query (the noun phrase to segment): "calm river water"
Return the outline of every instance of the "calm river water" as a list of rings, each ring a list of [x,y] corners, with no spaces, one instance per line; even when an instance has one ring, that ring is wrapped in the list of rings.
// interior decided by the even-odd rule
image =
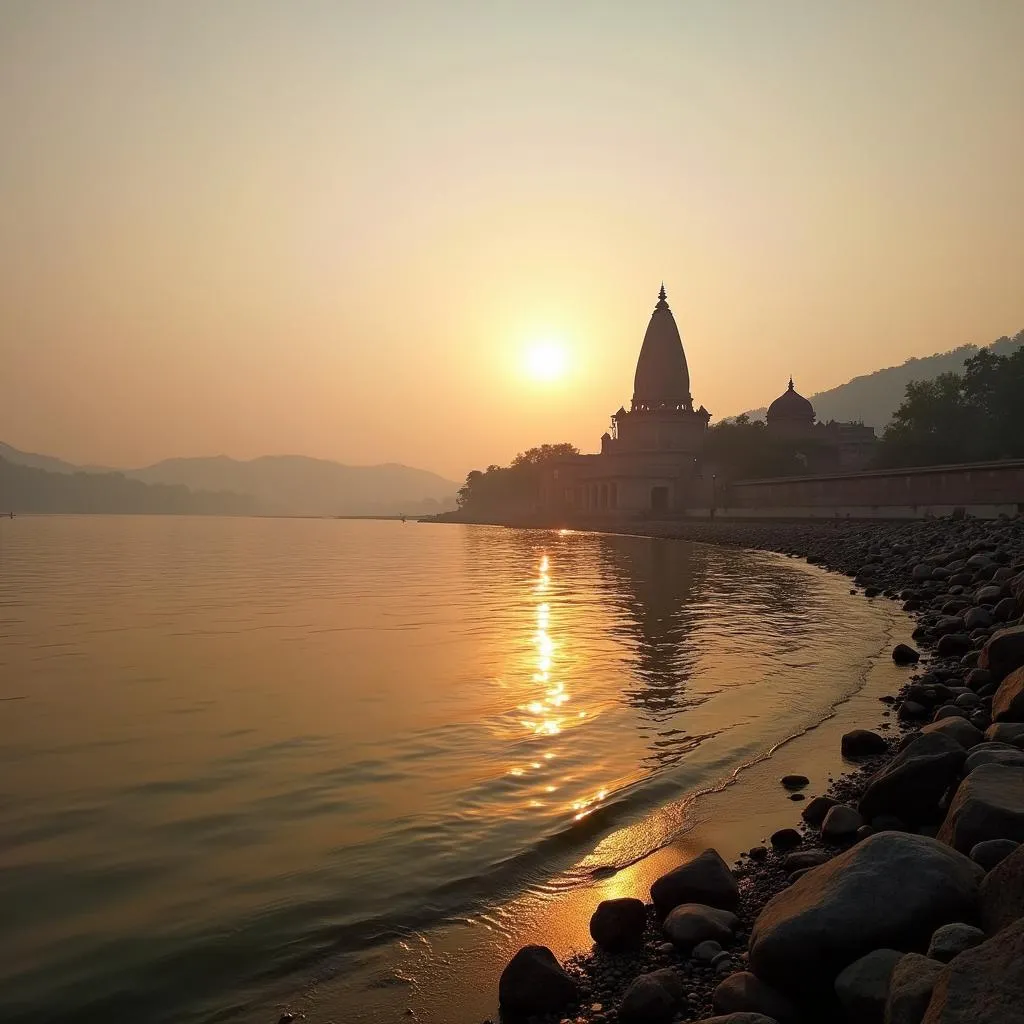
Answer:
[[[344,977],[347,984],[320,1020],[381,1020],[429,995],[430,984],[399,959],[429,961],[433,936],[454,923],[481,924],[496,939],[513,932],[516,900],[553,900],[664,846],[679,831],[687,799],[826,717],[861,686],[892,632],[891,606],[851,598],[845,580],[777,556],[640,538],[379,522],[189,518],[24,517],[0,525],[0,1020],[18,1022],[276,1021],[279,1006]],[[455,983],[447,947],[440,985]]]

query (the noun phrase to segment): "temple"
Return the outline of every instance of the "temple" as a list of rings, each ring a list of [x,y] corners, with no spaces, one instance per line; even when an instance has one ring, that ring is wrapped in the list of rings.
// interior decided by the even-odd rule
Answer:
[[[727,497],[728,476],[702,459],[711,414],[702,406],[694,409],[688,365],[679,330],[662,286],[643,339],[635,371],[631,408],[620,407],[611,417],[611,429],[602,436],[600,453],[564,457],[545,463],[539,497],[542,512],[550,514],[622,517],[712,509]],[[860,469],[869,463],[876,441],[873,429],[858,423],[818,422],[811,402],[799,394],[791,378],[786,391],[768,406],[766,429],[808,474]]]
[[[667,512],[691,506],[700,487],[699,460],[711,414],[702,407],[694,409],[687,362],[680,334],[662,286],[643,340],[635,372],[633,395],[628,412],[623,406],[611,418],[611,429],[602,436],[600,454],[569,457],[549,465],[543,485],[542,504],[548,509],[592,513]]]

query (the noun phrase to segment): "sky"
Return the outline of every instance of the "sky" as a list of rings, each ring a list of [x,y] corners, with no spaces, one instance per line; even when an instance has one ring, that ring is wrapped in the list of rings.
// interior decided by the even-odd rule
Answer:
[[[1016,0],[486,0],[122,0],[0,0],[0,441],[86,463],[134,468],[168,456],[302,453],[352,463],[403,462],[458,478],[534,444],[567,440],[594,451],[613,411],[630,400],[636,356],[662,280],[686,345],[694,399],[718,418],[770,402],[793,376],[805,395],[910,357],[993,340],[1024,328],[1024,4]],[[565,373],[540,380],[535,348],[546,345],[563,356]]]

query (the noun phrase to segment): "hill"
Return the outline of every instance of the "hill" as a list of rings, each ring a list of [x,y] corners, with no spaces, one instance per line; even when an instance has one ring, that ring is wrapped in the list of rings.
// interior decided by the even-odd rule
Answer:
[[[0,459],[0,512],[31,513],[128,514],[250,514],[256,509],[253,499],[238,494],[194,492],[182,486],[149,485],[115,472],[53,471]]]
[[[301,456],[265,456],[247,462],[220,456],[209,458],[180,458],[166,460],[128,475],[145,482],[182,484],[194,489],[231,491],[252,496],[267,514],[361,515],[435,512],[455,507],[454,496],[460,485],[431,472],[396,464],[353,466]]]
[[[900,365],[879,370],[873,373],[857,377],[842,385],[808,396],[820,420],[861,421],[880,432],[888,424],[904,397],[906,385],[913,380],[931,380],[946,372],[961,372],[965,361],[979,352],[979,346],[968,344],[947,352],[921,358],[912,358]],[[1024,330],[1015,336],[1001,338],[986,347],[996,355],[1005,356],[1024,345]],[[747,412],[751,419],[764,419],[766,407]]]

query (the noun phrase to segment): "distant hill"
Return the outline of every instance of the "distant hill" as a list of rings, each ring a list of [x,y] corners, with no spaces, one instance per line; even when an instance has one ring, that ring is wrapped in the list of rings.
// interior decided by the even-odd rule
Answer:
[[[921,358],[912,358],[898,366],[882,369],[870,374],[857,377],[838,387],[808,396],[820,421],[861,421],[880,432],[889,422],[903,399],[906,386],[911,381],[933,379],[944,372],[962,372],[964,362],[980,350],[977,345],[964,345],[947,352]],[[1024,345],[1024,330],[1015,336],[1000,338],[987,347],[996,355],[1004,356]],[[751,419],[763,419],[766,414],[766,407],[747,412]]]
[[[238,494],[194,492],[182,486],[149,485],[114,472],[53,471],[16,463],[0,457],[0,513],[152,514],[251,514],[255,509],[255,500]]]
[[[145,483],[183,486],[193,491],[224,492],[251,497],[253,508],[263,514],[296,515],[359,515],[428,514],[455,508],[455,496],[460,484],[425,470],[394,464],[371,466],[349,466],[331,461],[298,456],[265,456],[247,462],[219,456],[169,459],[141,469],[123,471],[123,476]],[[112,471],[89,467],[82,467],[45,455],[23,452],[0,442],[0,457],[12,463],[58,473],[106,473]]]

